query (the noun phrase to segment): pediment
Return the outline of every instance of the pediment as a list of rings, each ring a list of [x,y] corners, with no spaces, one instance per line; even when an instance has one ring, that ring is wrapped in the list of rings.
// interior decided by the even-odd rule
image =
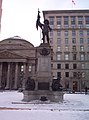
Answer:
[[[0,59],[17,59],[26,58],[23,56],[21,56],[13,52],[7,51],[3,51],[1,52],[0,53]]]

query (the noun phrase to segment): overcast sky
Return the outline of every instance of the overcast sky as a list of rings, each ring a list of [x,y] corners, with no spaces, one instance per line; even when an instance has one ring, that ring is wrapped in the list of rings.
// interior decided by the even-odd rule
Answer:
[[[2,25],[0,39],[1,40],[5,38],[16,36],[18,35],[19,36],[24,39],[28,40],[30,42],[35,46],[39,45],[40,43],[40,29],[38,32],[35,27],[35,26],[37,15],[38,8],[40,9],[41,13],[41,22],[43,22],[43,18],[42,13],[43,10],[57,10],[64,9],[62,10],[71,9],[89,9],[89,0],[73,0],[75,1],[75,5],[73,5],[72,0],[3,0],[3,4],[2,9],[3,9],[2,14]]]

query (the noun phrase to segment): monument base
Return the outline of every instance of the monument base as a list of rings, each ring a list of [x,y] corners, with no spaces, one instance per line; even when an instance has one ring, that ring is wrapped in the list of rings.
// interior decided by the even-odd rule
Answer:
[[[63,100],[63,92],[61,91],[54,91],[42,90],[38,90],[36,91],[23,91],[24,96],[23,101],[29,102],[33,100],[40,100],[45,101],[46,100],[50,100],[50,102],[62,102]]]

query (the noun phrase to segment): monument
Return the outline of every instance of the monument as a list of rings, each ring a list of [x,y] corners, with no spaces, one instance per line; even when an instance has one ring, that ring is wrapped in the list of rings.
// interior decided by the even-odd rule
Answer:
[[[32,78],[28,78],[26,82],[25,90],[23,91],[24,97],[23,101],[24,100],[25,101],[38,100],[44,101],[49,100],[52,102],[56,102],[63,101],[63,94],[60,83],[60,78],[56,79],[53,79],[53,77],[51,73],[51,63],[52,51],[51,47],[49,43],[49,37],[48,32],[52,30],[49,25],[49,21],[46,19],[45,18],[44,23],[43,25],[40,21],[40,13],[38,9],[38,14],[36,24],[36,28],[40,27],[42,30],[43,39],[42,37],[43,43],[42,42],[38,48],[37,46],[36,54],[37,60],[37,64],[36,79],[33,80]]]

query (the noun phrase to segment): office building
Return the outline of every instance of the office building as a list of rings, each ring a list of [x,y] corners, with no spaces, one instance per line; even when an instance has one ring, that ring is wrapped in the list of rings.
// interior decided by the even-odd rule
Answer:
[[[53,30],[50,33],[50,44],[53,50],[53,55],[51,67],[52,67],[52,76],[55,77],[59,77],[61,78],[61,82],[65,90],[78,91],[83,91],[86,85],[89,89],[89,10],[50,10],[48,11],[43,11],[43,13],[44,19],[48,19],[50,24],[50,26]]]

